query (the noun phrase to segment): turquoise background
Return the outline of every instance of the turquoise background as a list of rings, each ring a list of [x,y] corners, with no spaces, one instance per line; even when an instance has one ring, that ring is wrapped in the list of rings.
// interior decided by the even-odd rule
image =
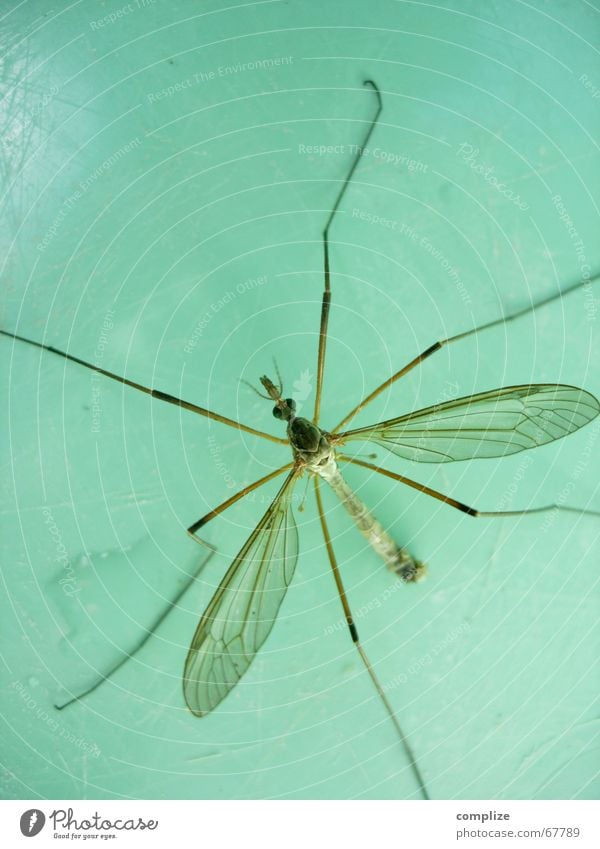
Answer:
[[[322,423],[330,428],[367,392],[432,342],[518,310],[598,271],[600,87],[598,8],[583,3],[256,2],[33,3],[4,6],[2,38],[2,326],[279,435],[270,407],[239,380],[255,384],[276,358],[287,387],[312,411],[322,276],[321,230],[374,106],[363,79],[374,78],[383,92],[384,112],[332,231],[333,300]],[[205,537],[220,549],[143,649],[89,698],[57,714],[53,702],[86,687],[134,646],[205,556],[184,529],[240,487],[289,459],[288,450],[159,403],[50,355],[2,338],[3,424],[1,499],[3,590],[0,603],[2,743],[0,793],[4,798],[413,798],[418,793],[393,730],[348,637],[309,492],[300,523],[301,553],[295,578],[270,638],[243,682],[212,716],[197,721],[183,706],[180,681],[187,645],[211,593],[277,487],[277,481],[207,526]],[[400,718],[434,798],[589,798],[598,796],[598,563],[600,519],[570,514],[475,520],[393,482],[352,467],[346,477],[396,538],[429,565],[426,582],[399,588],[327,491],[324,495],[335,546],[363,642]],[[581,290],[526,317],[447,348],[394,386],[356,420],[364,424],[470,392],[529,381],[572,382],[600,395],[597,299]],[[529,508],[557,501],[599,510],[597,423],[561,442],[503,460],[420,467],[378,453],[378,461],[484,510]],[[477,150],[475,163],[491,168],[526,208],[505,197],[458,155],[461,144]],[[570,234],[551,199],[558,193],[574,225]],[[322,155],[304,152],[311,145],[345,146]],[[417,163],[413,170],[376,152]]]

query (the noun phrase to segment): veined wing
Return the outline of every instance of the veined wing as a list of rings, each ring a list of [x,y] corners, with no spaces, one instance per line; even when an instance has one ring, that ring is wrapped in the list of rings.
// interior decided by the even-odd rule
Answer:
[[[204,716],[215,708],[243,676],[271,630],[295,569],[298,553],[298,533],[291,507],[291,495],[300,470],[294,467],[264,515],[234,560],[200,620],[186,658],[183,680],[184,697],[189,708],[196,716]]]
[[[578,429],[596,417],[600,409],[600,404],[593,395],[576,387],[552,384],[535,384],[501,388],[436,405],[384,422],[334,435],[331,440],[337,445],[355,439],[373,441],[403,458],[420,462],[441,463],[468,459],[500,457],[549,443]]]

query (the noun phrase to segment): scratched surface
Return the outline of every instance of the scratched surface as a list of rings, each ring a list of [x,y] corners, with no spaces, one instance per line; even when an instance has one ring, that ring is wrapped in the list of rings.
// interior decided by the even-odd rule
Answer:
[[[199,12],[185,2],[110,3],[63,8],[43,1],[6,10],[1,31],[2,241],[1,326],[276,434],[281,426],[240,378],[255,384],[276,358],[288,391],[311,413],[322,280],[321,230],[374,103],[362,79],[374,78],[383,92],[384,112],[332,231],[333,303],[321,423],[332,427],[365,393],[432,342],[524,307],[599,270],[600,109],[599,20],[594,7],[511,3],[412,4],[346,2],[343,19],[335,4],[266,2],[235,7],[215,1]],[[208,526],[205,537],[220,549],[138,652],[88,698],[59,712],[53,706],[84,690],[134,650],[207,557],[183,529],[239,488],[287,460],[287,450],[162,404],[27,346],[0,339],[3,387],[1,500],[3,591],[0,595],[2,741],[0,795],[7,798],[411,798],[417,791],[391,726],[351,646],[325,555],[311,492],[298,512],[302,556],[278,622],[248,676],[213,715],[197,721],[184,709],[180,680],[187,645],[210,594],[277,487],[276,481]],[[362,639],[411,742],[433,798],[589,798],[598,796],[598,564],[600,519],[555,514],[476,521],[411,490],[354,468],[347,478],[399,541],[429,565],[427,582],[399,588],[326,492],[328,519]],[[361,413],[360,424],[499,385],[545,381],[577,384],[600,396],[597,290],[581,291],[534,314],[443,350]],[[378,453],[378,461],[484,510],[525,508],[561,501],[600,510],[597,427],[591,426],[562,442],[506,459],[421,468]]]

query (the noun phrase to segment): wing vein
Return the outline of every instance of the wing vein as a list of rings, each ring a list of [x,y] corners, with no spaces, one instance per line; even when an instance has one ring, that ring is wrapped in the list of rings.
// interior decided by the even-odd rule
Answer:
[[[269,507],[237,555],[208,605],[196,629],[186,660],[183,677],[184,695],[189,708],[196,715],[203,716],[215,708],[244,675],[272,628],[297,563],[298,545],[297,530],[291,507],[291,497],[294,485],[301,472],[297,465],[289,474]]]
[[[600,405],[594,396],[576,387],[556,384],[533,384],[507,387],[452,400],[373,425],[334,435],[331,440],[338,446],[354,439],[371,440],[404,459],[422,462],[447,462],[505,456],[552,442],[582,427],[598,415]]]

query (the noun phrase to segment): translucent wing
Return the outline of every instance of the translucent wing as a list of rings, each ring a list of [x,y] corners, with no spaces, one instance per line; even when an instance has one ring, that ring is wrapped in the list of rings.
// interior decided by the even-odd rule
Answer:
[[[293,469],[264,515],[234,560],[204,613],[194,635],[185,663],[183,682],[185,700],[190,710],[197,716],[204,716],[216,707],[246,672],[271,630],[296,566],[298,551],[298,534],[291,507],[291,497],[298,470]]]
[[[545,444],[571,433],[595,418],[600,410],[600,405],[594,396],[578,388],[566,385],[536,384],[502,388],[458,399],[430,407],[374,425],[342,433],[333,437],[335,445],[354,439],[373,441],[403,458],[420,462],[441,463],[468,459],[500,457]]]

